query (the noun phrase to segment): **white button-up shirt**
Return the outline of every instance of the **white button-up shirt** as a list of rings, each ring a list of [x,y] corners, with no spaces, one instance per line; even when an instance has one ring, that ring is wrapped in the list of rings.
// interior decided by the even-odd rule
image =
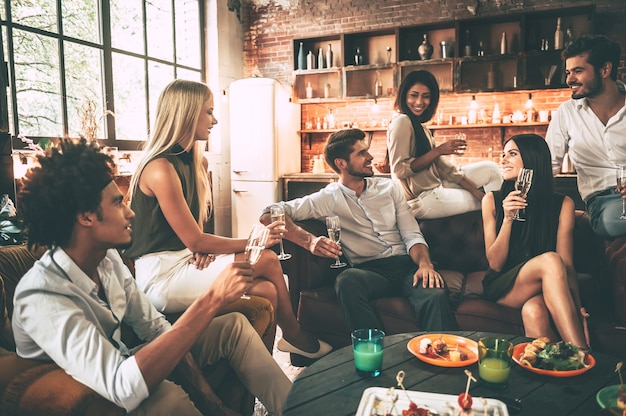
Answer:
[[[333,183],[316,193],[291,201],[283,202],[285,213],[295,220],[316,219],[324,222],[327,216],[338,215],[341,222],[341,246],[354,265],[367,261],[399,255],[406,255],[412,246],[419,243],[426,245],[426,242],[415,219],[411,213],[403,192],[393,180],[386,178],[372,177],[366,179],[366,188],[359,197],[350,189],[340,183]]]
[[[572,99],[560,105],[555,116],[551,121],[546,134],[546,140],[550,148],[552,159],[552,166],[555,174],[560,171],[565,152],[569,152],[569,156],[577,172],[578,178],[578,187],[582,198],[586,201],[593,195],[608,189],[616,188],[616,165],[626,163],[626,104],[604,125],[588,105],[586,98],[576,100]],[[618,87],[624,92],[624,84],[618,81]]]
[[[24,276],[17,285],[14,298],[14,310],[12,323],[18,355],[25,358],[54,362],[71,376],[92,389],[105,398],[129,411],[134,410],[150,393],[134,357],[121,340],[120,324],[122,320],[135,330],[139,337],[148,341],[167,331],[172,326],[151,304],[145,295],[136,285],[130,272],[123,262],[116,250],[110,249],[98,267],[99,277],[109,305],[98,297],[98,287],[74,262],[62,249],[58,248],[53,251],[47,251]]]

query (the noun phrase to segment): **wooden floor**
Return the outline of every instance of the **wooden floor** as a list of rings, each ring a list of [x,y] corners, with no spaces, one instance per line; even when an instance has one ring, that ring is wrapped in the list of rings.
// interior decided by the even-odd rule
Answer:
[[[276,349],[276,345],[281,336],[282,336],[280,328],[277,328],[277,333],[276,340],[274,346],[273,356],[281,368],[285,373],[289,379],[293,381],[298,374],[307,367],[295,367],[291,365],[290,360],[290,354],[282,352]],[[255,410],[253,416],[267,416],[267,413],[263,405],[257,400],[255,406]]]

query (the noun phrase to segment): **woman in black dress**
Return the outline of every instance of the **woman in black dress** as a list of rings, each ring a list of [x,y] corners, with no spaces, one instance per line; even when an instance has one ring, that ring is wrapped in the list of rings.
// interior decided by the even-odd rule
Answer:
[[[586,311],[581,307],[576,274],[573,265],[573,246],[574,204],[572,198],[554,193],[549,147],[543,138],[534,134],[514,135],[505,145],[501,162],[501,167],[504,181],[500,190],[486,194],[482,202],[482,211],[486,252],[489,267],[483,283],[485,297],[502,305],[521,309],[526,336],[536,338],[544,335],[553,340],[557,338],[556,330],[562,339],[583,348],[588,348],[588,338],[586,334]],[[526,199],[522,198],[519,191],[515,190],[515,181],[521,168],[534,169],[532,185]],[[513,219],[519,209],[525,209],[525,222],[520,222]]]

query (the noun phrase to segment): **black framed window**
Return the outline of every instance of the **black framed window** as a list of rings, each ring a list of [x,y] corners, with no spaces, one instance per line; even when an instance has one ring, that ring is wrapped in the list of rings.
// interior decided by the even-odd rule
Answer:
[[[0,22],[9,78],[8,110],[10,131],[33,139],[82,136],[100,139],[103,145],[116,146],[122,150],[135,150],[147,136],[159,93],[172,79],[181,78],[205,81],[204,2],[200,0],[0,0]],[[19,145],[20,141],[14,138],[14,144]]]

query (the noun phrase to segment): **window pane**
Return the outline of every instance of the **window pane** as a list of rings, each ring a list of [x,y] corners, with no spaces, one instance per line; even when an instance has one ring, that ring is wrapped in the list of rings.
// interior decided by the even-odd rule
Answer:
[[[114,85],[116,138],[119,140],[145,140],[147,137],[147,129],[146,122],[147,118],[145,81],[144,60],[116,53],[113,56],[113,73]]]
[[[0,20],[6,20],[5,12],[6,8],[6,0],[0,0]]]
[[[147,36],[148,44],[148,55],[153,58],[164,59],[162,60],[173,61],[174,57],[173,48],[173,34],[172,17],[171,0],[154,0],[146,3]]]
[[[179,68],[177,71],[177,78],[180,79],[192,80],[193,81],[202,82],[202,78],[201,73],[200,71],[195,71],[183,69]]]
[[[149,65],[149,97],[150,104],[149,104],[151,124],[152,126],[156,112],[156,107],[160,93],[170,82],[174,80],[174,71],[173,66],[160,64],[152,61]]]
[[[63,31],[64,35],[100,44],[101,42],[101,35],[98,22],[99,20],[98,1],[72,0],[62,0]]]
[[[178,64],[197,68],[201,68],[201,56],[200,41],[202,34],[200,28],[199,3],[197,0],[176,0],[176,55],[176,59]]]
[[[52,32],[57,33],[56,18],[57,18],[56,9],[56,0],[11,0],[11,7],[12,21],[15,23]]]
[[[144,54],[143,29],[142,4],[142,0],[111,0],[111,30],[112,44],[113,48]]]
[[[101,50],[84,46],[70,42],[65,42],[66,79],[69,136],[74,137],[84,136],[89,139],[96,138],[104,139],[104,116],[102,87]]]
[[[20,133],[33,136],[59,136],[63,134],[61,110],[60,79],[58,57],[58,49],[57,40],[15,29],[13,33],[14,37],[14,53],[17,101]]]

